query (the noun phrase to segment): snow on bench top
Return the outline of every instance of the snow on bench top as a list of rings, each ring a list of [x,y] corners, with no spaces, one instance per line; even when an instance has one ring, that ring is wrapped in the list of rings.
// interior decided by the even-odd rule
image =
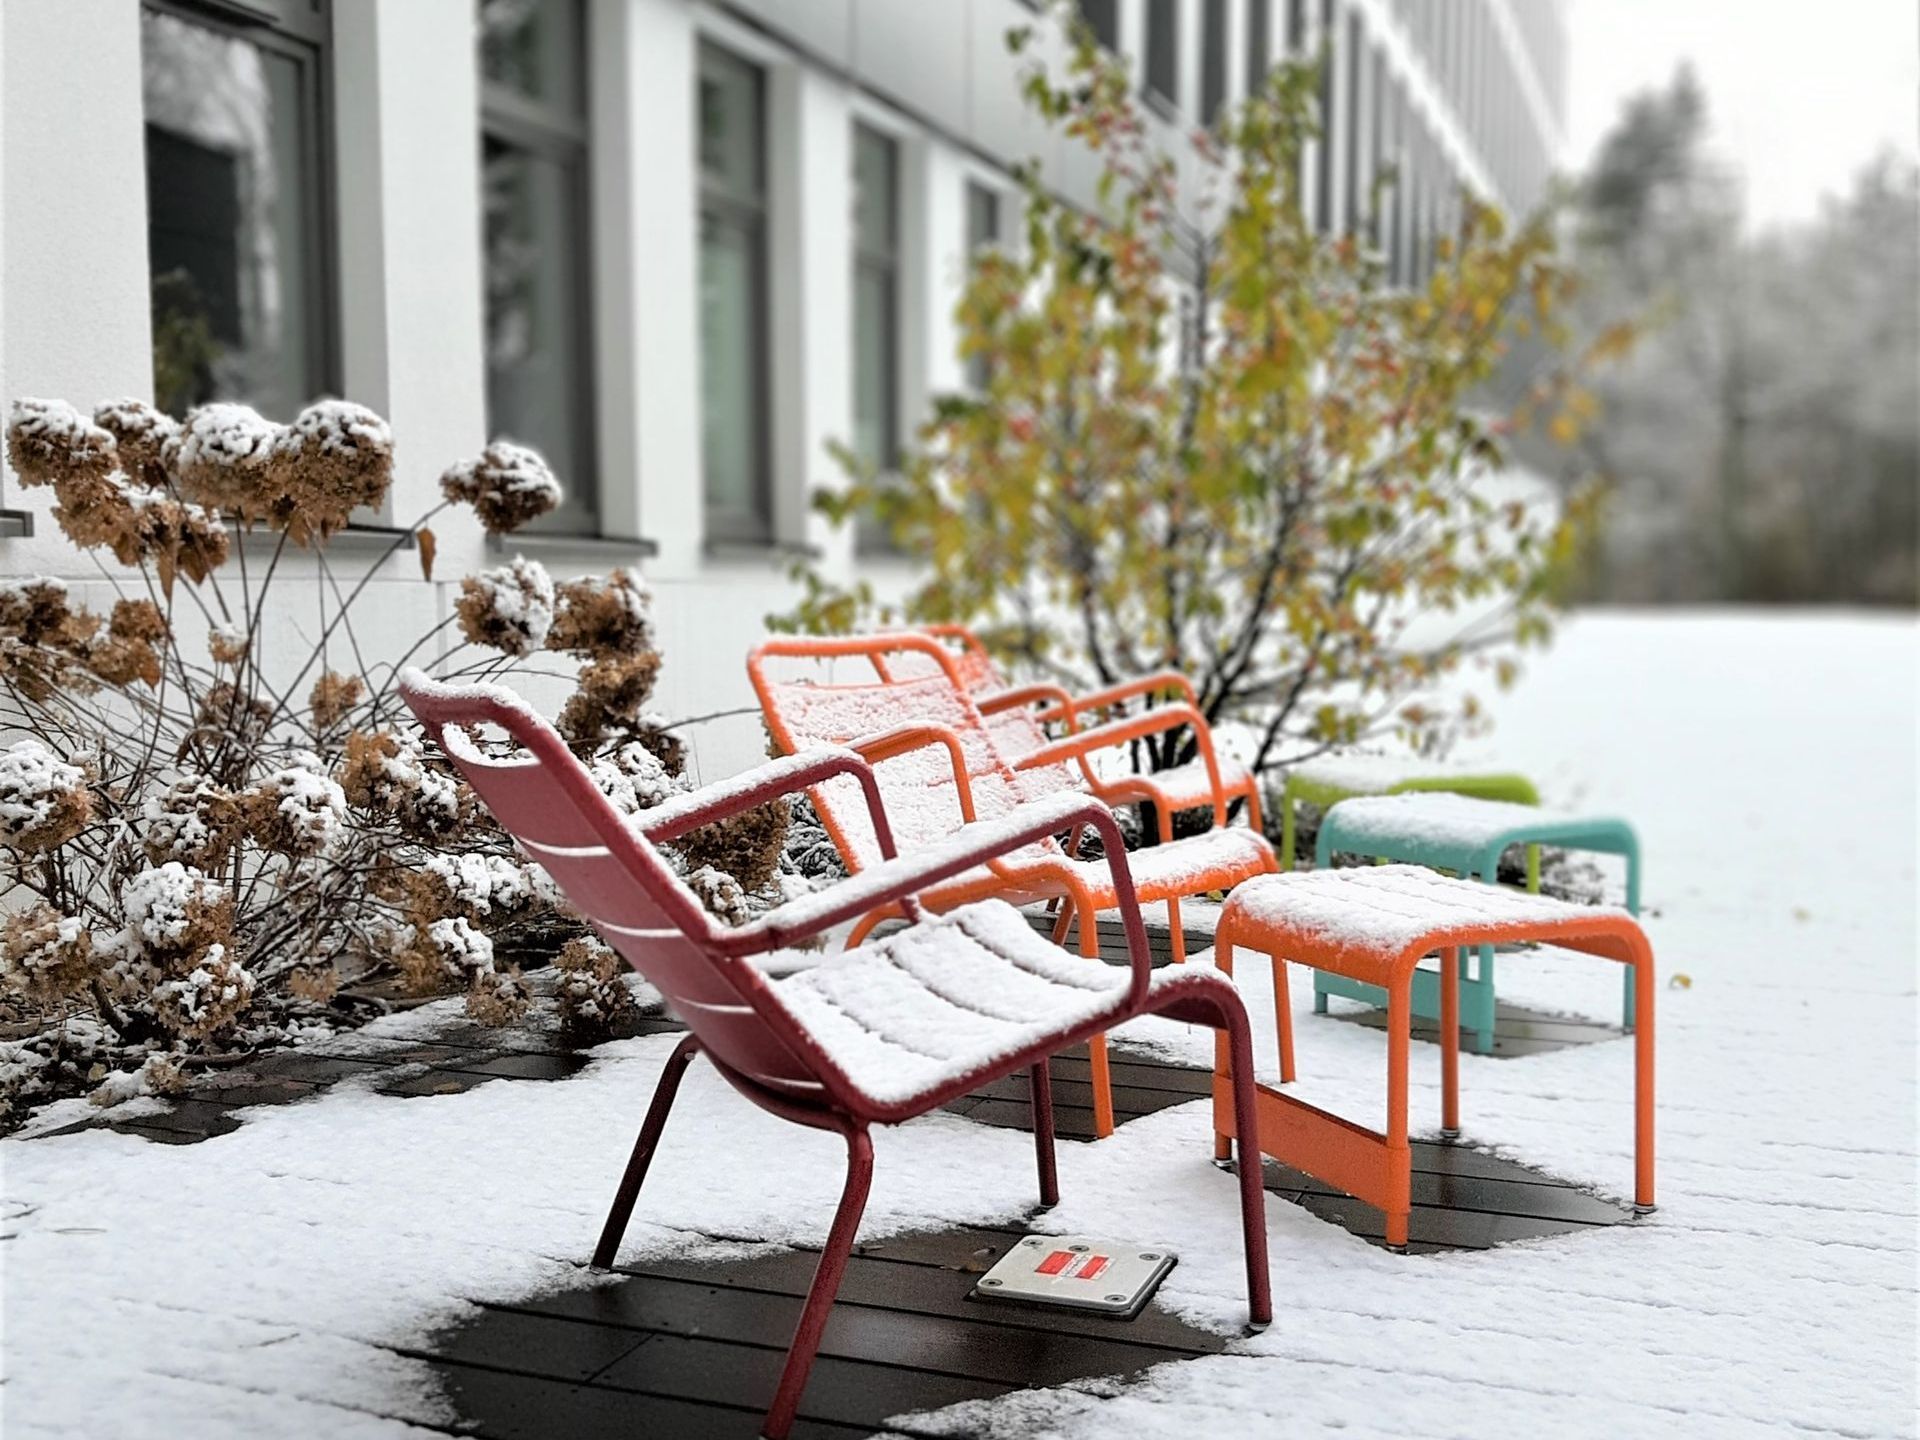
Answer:
[[[1307,937],[1330,948],[1395,956],[1434,932],[1490,931],[1535,926],[1550,930],[1575,920],[1630,919],[1626,912],[1612,907],[1590,907],[1477,882],[1446,877],[1419,865],[1391,865],[1268,875],[1244,882],[1230,894],[1220,918],[1223,925],[1248,922]]]
[[[1513,773],[1493,766],[1464,767],[1417,757],[1370,754],[1344,754],[1318,757],[1293,767],[1291,774],[1295,779],[1360,794],[1380,794],[1398,785],[1414,781],[1478,778]]]
[[[1582,814],[1508,802],[1484,800],[1443,791],[1416,791],[1382,796],[1364,796],[1341,801],[1329,809],[1326,824],[1336,826],[1341,845],[1356,844],[1369,840],[1409,842],[1436,848],[1475,850],[1509,837],[1551,839],[1588,826],[1627,823],[1612,816]]]

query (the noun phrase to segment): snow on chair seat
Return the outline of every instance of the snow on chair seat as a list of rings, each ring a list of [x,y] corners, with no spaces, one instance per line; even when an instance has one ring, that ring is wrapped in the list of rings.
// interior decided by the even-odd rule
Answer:
[[[489,686],[446,686],[410,669],[400,676],[399,693],[505,830],[542,863],[571,903],[633,967],[659,988],[690,1031],[665,1064],[592,1259],[599,1269],[612,1265],[686,1068],[701,1053],[742,1096],[777,1117],[842,1135],[849,1151],[846,1183],[761,1432],[771,1440],[787,1436],[849,1258],[872,1177],[871,1125],[908,1121],[963,1090],[1025,1070],[1030,1078],[1040,1199],[1058,1202],[1048,1056],[1122,1020],[1147,1012],[1216,1027],[1239,1075],[1233,1105],[1242,1127],[1254,1125],[1250,1033],[1238,993],[1218,973],[1191,966],[1165,980],[1155,978],[1120,831],[1109,810],[1090,797],[1062,796],[1036,802],[906,857],[897,855],[872,768],[848,750],[821,750],[783,758],[630,819],[616,810],[555,731],[512,693]],[[880,861],[869,870],[735,928],[717,922],[666,864],[654,845],[834,778],[850,779],[862,793]],[[1067,961],[1003,905],[971,907],[943,921],[928,921],[918,896],[955,875],[1083,824],[1099,835],[1130,955],[1125,970]],[[773,977],[801,958],[781,950],[862,914],[877,904],[895,904],[910,922],[905,934],[843,955],[817,972]],[[1238,1180],[1250,1310],[1256,1326],[1272,1319],[1261,1179],[1256,1167]],[[498,725],[520,750],[502,755],[476,740],[474,730]]]
[[[1653,1206],[1653,956],[1636,919],[1620,909],[1584,906],[1446,876],[1415,865],[1389,866],[1265,875],[1240,886],[1224,904],[1216,929],[1215,964],[1230,974],[1236,946],[1265,952],[1278,972],[1291,960],[1379,986],[1387,992],[1387,1130],[1371,1131],[1265,1086],[1258,1086],[1260,1118],[1252,1135],[1238,1124],[1228,1066],[1216,1068],[1216,1153],[1226,1153],[1234,1136],[1385,1211],[1387,1243],[1404,1248],[1411,1209],[1411,1161],[1407,1111],[1411,978],[1424,955],[1441,954],[1442,1134],[1459,1135],[1458,951],[1465,946],[1537,940],[1622,963],[1633,973],[1640,1021],[1635,1033],[1636,1209]]]

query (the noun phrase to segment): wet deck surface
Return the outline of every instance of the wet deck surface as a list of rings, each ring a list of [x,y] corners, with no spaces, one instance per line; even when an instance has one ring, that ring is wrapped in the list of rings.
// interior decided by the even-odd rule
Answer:
[[[467,1320],[413,1354],[437,1372],[468,1433],[491,1437],[752,1436],[770,1395],[817,1256],[800,1250],[717,1264],[658,1261],[626,1267],[610,1283],[473,1308]],[[1150,1306],[1132,1321],[971,1301],[974,1278],[1021,1237],[1017,1231],[971,1228],[887,1239],[857,1249],[803,1403],[796,1437],[868,1434],[890,1417],[1022,1388],[1097,1376],[1129,1376],[1164,1361],[1217,1352],[1227,1343]],[[349,1076],[367,1076],[381,1093],[433,1097],[491,1083],[561,1081],[588,1062],[553,1036],[455,1023],[425,1040],[345,1039],[334,1047],[272,1055],[202,1082],[168,1112],[86,1121],[163,1143],[193,1143],[234,1130],[245,1105],[299,1101]],[[1415,1141],[1410,1255],[1467,1249],[1618,1223],[1629,1217],[1620,1207],[1512,1162],[1459,1146]],[[1210,1075],[1116,1047],[1111,1055],[1116,1117],[1120,1124],[1209,1094]],[[1380,1212],[1304,1174],[1266,1162],[1267,1189],[1372,1243],[1383,1244]],[[1495,1047],[1516,1055],[1617,1036],[1618,1030],[1501,1007]],[[1066,1141],[1092,1139],[1091,1096],[1085,1050],[1060,1055],[1052,1066],[1057,1133]],[[1024,1074],[984,1087],[948,1108],[979,1123],[1029,1129],[1028,1083]],[[678,1030],[665,1016],[648,1016],[625,1026],[627,1035]],[[1335,1018],[1370,1025],[1378,1014],[1348,1009]]]

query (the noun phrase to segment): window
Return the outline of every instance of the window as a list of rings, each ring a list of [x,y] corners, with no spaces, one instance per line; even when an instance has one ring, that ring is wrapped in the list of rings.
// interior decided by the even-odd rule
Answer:
[[[598,530],[594,435],[585,63],[584,0],[528,6],[515,0],[479,0],[484,301],[488,429],[541,451],[564,484],[565,502],[533,527],[550,533],[593,534]]]
[[[1118,0],[1079,0],[1078,8],[1081,19],[1090,27],[1097,42],[1111,52],[1117,51],[1119,46]]]
[[[323,2],[279,6],[285,15],[241,28],[180,5],[152,3],[140,12],[154,383],[156,402],[175,414],[212,399],[248,403],[275,419],[289,420],[310,398],[338,388],[333,370],[334,311],[331,290],[331,228],[324,175],[324,75],[330,20]]]
[[[1178,0],[1147,0],[1145,91],[1150,98],[1157,97],[1171,107],[1178,108]]]
[[[863,464],[882,477],[894,472],[899,463],[899,146],[894,140],[863,125],[855,125],[853,149],[853,451]],[[869,522],[858,527],[856,541],[864,549],[890,549],[890,537]]]
[[[701,46],[697,119],[701,189],[699,274],[704,488],[709,539],[762,541],[772,538],[765,327],[767,311],[765,83],[762,71],[711,44]]]
[[[1365,212],[1369,202],[1368,179],[1364,168],[1365,152],[1365,118],[1366,46],[1364,24],[1358,10],[1348,11],[1346,35],[1346,99],[1345,230],[1351,234],[1360,234],[1366,222]]]
[[[1213,126],[1225,101],[1227,72],[1227,0],[1206,0],[1203,16],[1201,121],[1204,125]]]
[[[1269,71],[1272,40],[1272,19],[1269,0],[1249,0],[1246,39],[1245,68],[1245,85],[1247,96],[1253,97],[1263,93]]]
[[[1322,0],[1318,32],[1323,51],[1320,68],[1319,111],[1322,134],[1316,146],[1317,153],[1316,196],[1314,212],[1315,227],[1323,233],[1331,231],[1334,194],[1333,183],[1333,160],[1335,149],[1333,93],[1335,56],[1332,51],[1335,19],[1334,0]]]
[[[966,251],[970,258],[998,244],[1002,240],[1001,197],[999,191],[971,180],[967,185],[966,200]],[[990,365],[987,356],[975,355],[967,361],[968,384],[976,391],[984,391],[990,381]]]

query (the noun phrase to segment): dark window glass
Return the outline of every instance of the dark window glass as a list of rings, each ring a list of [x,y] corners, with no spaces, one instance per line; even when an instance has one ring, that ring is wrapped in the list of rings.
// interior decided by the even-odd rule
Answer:
[[[1385,229],[1388,193],[1381,179],[1392,161],[1388,149],[1388,77],[1384,52],[1376,45],[1371,53],[1369,109],[1371,210],[1369,221],[1371,240],[1375,249],[1384,250],[1388,244]]]
[[[854,449],[863,461],[882,473],[893,468],[899,459],[898,374],[898,144],[888,137],[863,126],[856,126],[854,138]]]
[[[998,191],[976,182],[969,182],[967,188],[967,252],[970,257],[998,244],[1002,240],[1001,221],[1002,200]],[[967,361],[968,382],[976,390],[985,390],[990,378],[990,368],[987,356],[977,355]]]
[[[298,17],[299,23],[252,25],[242,31],[158,7],[141,13],[142,97],[145,126],[154,382],[156,403],[177,414],[208,400],[238,400],[283,421],[322,392],[338,389],[331,368],[334,318],[330,290],[330,232],[322,151],[326,12]]]
[[[772,532],[764,323],[767,312],[764,77],[757,68],[711,45],[702,45],[698,91],[698,141],[701,173],[700,300],[704,486],[709,536],[719,539],[767,539]]]
[[[484,281],[489,431],[531,446],[542,453],[566,487],[564,504],[532,527],[553,533],[594,534],[599,529],[594,444],[594,373],[589,293],[590,243],[583,0],[555,0],[533,7],[514,0],[479,0]]]
[[[1248,0],[1245,63],[1245,88],[1249,98],[1260,94],[1264,89],[1271,62],[1272,32],[1272,18],[1269,0]]]
[[[1357,234],[1364,229],[1368,199],[1368,178],[1365,167],[1366,143],[1364,131],[1366,116],[1365,82],[1367,74],[1364,24],[1358,10],[1348,12],[1343,61],[1346,67],[1345,164],[1345,231]]]
[[[1147,20],[1145,90],[1151,96],[1157,96],[1171,106],[1178,107],[1178,0],[1147,0]]]
[[[1202,123],[1211,126],[1217,119],[1225,99],[1227,72],[1227,0],[1205,0],[1202,39],[1202,81],[1201,114]]]
[[[1091,29],[1097,42],[1110,51],[1118,51],[1119,42],[1118,0],[1079,0],[1079,14]]]
[[[1319,115],[1322,133],[1318,146],[1318,163],[1316,181],[1315,225],[1323,234],[1331,229],[1334,192],[1335,117],[1333,103],[1334,65],[1337,59],[1333,51],[1335,11],[1334,0],[1322,0],[1318,33],[1321,64],[1319,95]]]
[[[1307,16],[1307,0],[1288,0],[1288,11],[1286,45],[1289,55],[1297,57],[1303,52],[1306,44]]]

